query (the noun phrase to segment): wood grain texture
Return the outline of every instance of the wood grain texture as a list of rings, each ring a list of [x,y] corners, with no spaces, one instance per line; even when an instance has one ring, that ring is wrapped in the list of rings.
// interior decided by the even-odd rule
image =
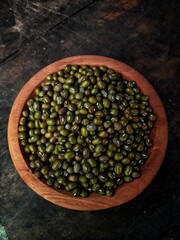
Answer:
[[[60,60],[46,67],[33,76],[25,85],[20,92],[15,101],[10,114],[8,128],[8,142],[11,155],[14,164],[21,177],[27,184],[32,189],[38,194],[49,201],[60,206],[76,210],[88,211],[104,209],[120,205],[129,201],[134,198],[146,188],[158,171],[161,165],[165,155],[167,145],[168,131],[166,115],[162,103],[155,90],[145,78],[135,70],[129,66],[119,61],[109,58],[100,56],[88,55],[84,55],[82,56],[75,56]],[[114,196],[112,197],[103,196],[93,193],[87,198],[73,198],[70,193],[64,190],[56,190],[48,186],[34,176],[26,163],[21,150],[18,139],[18,123],[23,108],[27,100],[33,92],[34,88],[40,84],[44,80],[47,75],[57,71],[58,70],[63,68],[67,64],[78,64],[80,65],[85,64],[97,66],[101,65],[105,65],[122,74],[124,78],[135,81],[143,93],[150,96],[150,104],[158,117],[152,132],[153,146],[150,150],[150,154],[145,164],[141,169],[142,175],[141,177],[128,184],[124,184],[118,188]]]

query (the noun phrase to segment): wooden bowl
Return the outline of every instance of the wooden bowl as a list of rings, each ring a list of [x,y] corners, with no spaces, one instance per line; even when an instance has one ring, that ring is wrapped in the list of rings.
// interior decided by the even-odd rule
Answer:
[[[144,190],[155,176],[157,173],[162,163],[166,151],[168,135],[167,121],[165,111],[160,99],[151,84],[138,72],[129,66],[119,61],[107,57],[88,55],[76,56],[63,59],[53,63],[41,70],[30,79],[21,90],[14,103],[10,114],[8,128],[8,142],[11,155],[14,164],[19,174],[29,187],[42,197],[47,200],[53,203],[66,208],[85,211],[88,211],[104,209],[120,205],[134,198]],[[130,183],[124,184],[117,189],[113,197],[103,196],[93,192],[88,198],[73,197],[70,193],[65,190],[56,190],[46,185],[34,175],[24,159],[18,139],[18,125],[21,113],[26,102],[33,92],[34,89],[44,80],[47,75],[55,72],[60,69],[63,69],[65,64],[73,64],[82,65],[84,64],[97,66],[104,65],[109,67],[122,74],[125,79],[130,80],[134,80],[143,93],[150,96],[150,104],[157,116],[157,120],[151,134],[153,141],[153,146],[151,147],[149,156],[141,170],[142,176]]]

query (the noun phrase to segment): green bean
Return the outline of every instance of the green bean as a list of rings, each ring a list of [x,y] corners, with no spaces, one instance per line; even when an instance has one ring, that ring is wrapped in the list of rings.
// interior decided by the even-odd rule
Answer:
[[[129,160],[131,159],[127,157],[125,159],[124,157],[121,161],[124,165],[128,164],[132,161]]]
[[[49,153],[53,151],[54,149],[54,144],[49,144],[46,148],[46,152]]]
[[[122,173],[123,169],[123,165],[121,163],[117,163],[114,168],[114,172],[118,175],[120,175]]]
[[[84,173],[87,173],[91,171],[91,167],[89,163],[87,162],[82,165],[82,170],[83,168]]]
[[[102,182],[106,182],[108,179],[107,175],[105,174],[99,174],[99,180]]]
[[[94,118],[93,123],[96,125],[102,125],[103,123],[103,121],[102,120],[98,118]]]
[[[106,188],[106,195],[108,196],[112,196],[114,193],[113,189],[109,188]]]
[[[78,197],[79,196],[81,192],[79,188],[75,187],[74,189],[73,187],[72,194],[74,197]]]
[[[128,183],[133,181],[133,178],[130,176],[124,176],[123,179],[125,182],[129,182]]]
[[[80,193],[80,196],[85,198],[86,197],[88,196],[88,191],[84,189],[82,189]]]
[[[52,165],[52,169],[55,171],[59,169],[62,165],[62,161],[61,160],[57,160],[55,161],[54,161]]]
[[[75,153],[72,151],[70,151],[66,153],[65,154],[64,156],[66,160],[73,159],[75,157]]]
[[[123,158],[123,154],[121,153],[115,153],[114,156],[114,160],[117,161],[121,161]]]
[[[41,173],[44,175],[48,173],[49,171],[49,167],[46,165],[41,168]]]
[[[130,176],[132,172],[133,168],[131,167],[133,166],[127,165],[124,170],[124,174],[127,176]]]

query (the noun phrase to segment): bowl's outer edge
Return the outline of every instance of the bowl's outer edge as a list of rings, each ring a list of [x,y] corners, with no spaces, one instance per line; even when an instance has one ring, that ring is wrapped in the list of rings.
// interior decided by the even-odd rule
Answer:
[[[106,57],[91,55],[83,55],[81,56],[76,56],[63,59],[53,63],[44,68],[34,75],[24,86],[18,95],[12,107],[9,119],[8,128],[8,143],[11,156],[14,164],[18,172],[27,185],[38,194],[47,200],[63,207],[77,210],[88,211],[104,209],[122,204],[134,198],[144,190],[149,184],[157,173],[161,165],[164,158],[167,146],[168,134],[168,130],[166,114],[162,102],[151,84],[139,73],[134,69],[127,65],[117,60]],[[18,122],[25,103],[32,93],[34,88],[42,82],[47,75],[63,68],[67,64],[76,64],[83,65],[81,64],[98,65],[105,65],[120,73],[129,80],[135,80],[145,94],[150,96],[150,103],[157,116],[157,120],[154,128],[152,134],[154,144],[150,152],[150,156],[142,168],[142,176],[131,183],[122,185],[118,189],[113,197],[101,196],[97,194],[92,194],[87,198],[75,198],[65,191],[59,192],[49,187],[34,176],[25,161],[22,154],[17,135],[18,133]]]

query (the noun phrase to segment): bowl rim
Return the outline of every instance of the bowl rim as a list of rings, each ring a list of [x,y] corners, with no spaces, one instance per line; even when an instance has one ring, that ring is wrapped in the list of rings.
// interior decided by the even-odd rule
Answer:
[[[164,159],[167,147],[168,137],[168,128],[166,114],[162,103],[157,93],[150,83],[138,72],[133,68],[122,62],[108,57],[93,55],[81,55],[79,56],[73,56],[59,60],[45,67],[35,74],[22,88],[14,102],[10,113],[8,125],[8,144],[11,156],[16,169],[21,177],[28,186],[39,195],[45,199],[59,206],[75,210],[87,211],[100,210],[105,209],[123,204],[134,198],[142,192],[150,183],[157,173]],[[130,183],[126,183],[119,187],[113,197],[103,196],[93,193],[87,198],[74,197],[64,190],[57,190],[48,186],[36,177],[28,166],[21,151],[21,147],[18,138],[18,125],[21,113],[27,100],[31,95],[35,87],[39,85],[44,80],[47,75],[63,68],[67,64],[74,64],[81,65],[85,64],[93,66],[97,66],[104,65],[109,67],[122,74],[122,76],[128,80],[134,80],[143,93],[150,96],[150,104],[157,116],[156,122],[151,134],[154,142],[153,147],[149,150],[150,155],[141,169],[142,174],[140,178],[136,179]]]

